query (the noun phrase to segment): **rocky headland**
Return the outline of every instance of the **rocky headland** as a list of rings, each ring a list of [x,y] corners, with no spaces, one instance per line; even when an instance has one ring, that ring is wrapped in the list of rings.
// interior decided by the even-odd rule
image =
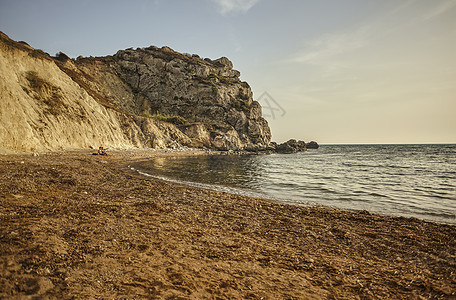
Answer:
[[[101,145],[119,149],[142,148],[175,148],[183,146],[219,150],[292,153],[306,150],[306,144],[300,141],[299,145],[291,140],[280,145],[271,142],[271,132],[267,122],[262,116],[262,106],[255,100],[249,84],[240,80],[240,72],[234,69],[231,61],[224,57],[214,60],[201,58],[197,55],[181,54],[167,47],[153,47],[121,50],[112,56],[100,57],[80,57],[73,59],[60,52],[55,57],[31,47],[26,42],[16,42],[0,31],[0,151],[36,152],[88,148],[95,148]]]
[[[267,121],[263,118],[260,104],[254,100],[249,84],[239,79],[240,73],[234,69],[231,61],[224,57],[215,60],[203,59],[196,55],[182,54],[167,47],[153,47],[122,50],[111,56],[72,59],[60,52],[54,57],[33,48],[24,42],[16,42],[0,32],[0,84],[1,88],[0,133],[1,147],[6,150],[35,151],[96,147],[102,145],[118,148],[172,148],[183,146],[221,150],[240,150],[255,151],[270,148],[271,133]]]

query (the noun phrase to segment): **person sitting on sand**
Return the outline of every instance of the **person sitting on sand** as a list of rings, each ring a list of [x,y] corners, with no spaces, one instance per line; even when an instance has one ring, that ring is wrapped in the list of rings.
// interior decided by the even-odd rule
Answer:
[[[99,147],[97,154],[100,155],[107,156],[107,154],[104,148],[103,147]]]

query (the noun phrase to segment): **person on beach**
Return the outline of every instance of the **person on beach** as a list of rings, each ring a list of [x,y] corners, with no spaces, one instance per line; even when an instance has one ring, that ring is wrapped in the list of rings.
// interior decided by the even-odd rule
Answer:
[[[99,147],[97,154],[100,155],[106,156],[108,155],[103,147]]]

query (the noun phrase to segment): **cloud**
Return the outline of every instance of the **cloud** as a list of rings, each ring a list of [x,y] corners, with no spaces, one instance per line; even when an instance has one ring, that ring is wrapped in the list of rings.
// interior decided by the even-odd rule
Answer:
[[[436,6],[425,15],[424,18],[426,20],[432,19],[445,13],[456,7],[456,1],[454,0],[450,0],[448,1],[444,1],[440,3],[441,4]]]
[[[407,0],[409,1],[402,2],[398,2],[397,4],[398,6],[393,9],[389,14],[390,15],[394,15],[398,13],[402,13],[405,10],[410,9],[410,7],[414,5],[419,1],[417,0]]]
[[[319,36],[312,40],[306,42],[300,50],[294,55],[290,61],[294,63],[317,64],[327,64],[334,59],[343,62],[340,57],[345,54],[349,55],[362,48],[366,48],[375,43],[381,47],[388,47],[388,45],[382,45],[377,42],[383,39],[392,40],[391,44],[398,45],[404,44],[401,40],[395,40],[394,36],[405,31],[413,32],[411,28],[422,26],[423,19],[428,20],[434,19],[456,10],[456,0],[441,0],[433,2],[428,2],[425,0],[407,0],[395,7],[392,11],[381,14],[369,22],[354,29],[341,32],[331,33]],[[407,35],[402,37],[407,40]]]
[[[368,44],[368,36],[370,31],[368,27],[363,27],[353,32],[349,32],[332,34],[321,36],[311,41],[307,42],[305,48],[292,59],[292,62],[303,63],[319,63],[326,60],[343,53],[351,52],[355,50],[363,47]]]
[[[220,14],[225,15],[232,13],[245,13],[250,10],[253,6],[257,4],[260,0],[210,0],[219,6],[219,10]]]

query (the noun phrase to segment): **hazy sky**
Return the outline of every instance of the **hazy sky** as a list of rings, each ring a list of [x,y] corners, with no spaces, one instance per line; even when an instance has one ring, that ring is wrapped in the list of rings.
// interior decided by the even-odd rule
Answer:
[[[180,52],[196,54],[214,59],[223,56],[230,58],[241,73],[241,79],[249,82],[257,100],[262,104],[273,133],[273,140],[280,142],[292,138],[317,141],[321,143],[456,143],[456,0],[192,0],[69,1],[61,0],[0,0],[0,30],[16,40],[22,40],[53,55],[60,50],[72,57],[83,56],[101,56],[113,54],[119,49],[166,45]]]

